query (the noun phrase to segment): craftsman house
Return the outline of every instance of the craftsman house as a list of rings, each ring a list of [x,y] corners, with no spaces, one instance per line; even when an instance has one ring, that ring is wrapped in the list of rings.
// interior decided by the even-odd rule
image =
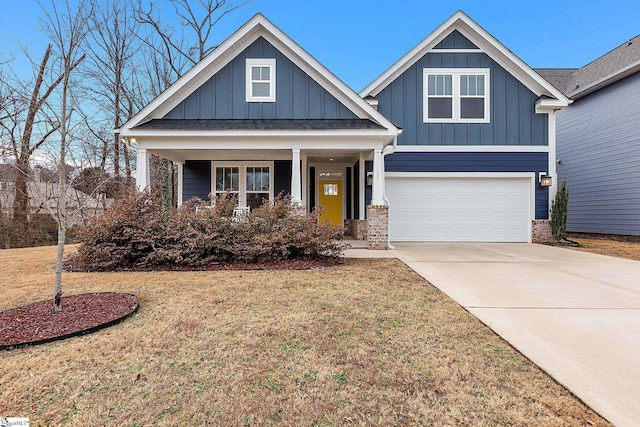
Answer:
[[[187,73],[118,130],[126,143],[138,152],[137,185],[143,190],[149,183],[149,153],[177,162],[179,202],[195,196],[203,198],[229,190],[238,195],[240,207],[252,208],[284,191],[308,211],[321,204],[325,211],[320,219],[343,225],[357,238],[368,238],[370,248],[385,248],[389,240],[446,241],[531,241],[537,225],[548,219],[550,198],[555,188],[555,113],[568,104],[567,98],[462,12],[455,14],[358,94],[353,91],[262,15],[256,15]]]

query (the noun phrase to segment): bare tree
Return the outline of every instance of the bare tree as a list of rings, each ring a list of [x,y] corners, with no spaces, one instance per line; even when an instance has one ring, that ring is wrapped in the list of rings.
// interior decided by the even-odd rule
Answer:
[[[98,124],[87,120],[87,124],[96,138],[102,141],[103,148],[100,164],[104,175],[109,153],[113,154],[113,173],[116,180],[122,176],[121,167],[124,163],[124,182],[127,186],[132,182],[131,155],[120,142],[119,135],[113,132],[136,113],[129,106],[129,101],[145,98],[140,92],[142,88],[137,85],[134,77],[140,56],[141,43],[138,35],[141,24],[134,19],[135,11],[130,0],[108,0],[97,8],[91,19],[94,29],[86,41],[86,48],[88,52],[88,76],[92,83],[91,88],[97,102],[108,115],[105,122],[99,119]],[[105,132],[103,127],[109,127],[111,132]]]
[[[59,142],[58,147],[58,198],[53,215],[58,227],[58,238],[54,285],[54,311],[62,311],[62,279],[64,248],[68,224],[67,219],[66,187],[68,183],[66,161],[70,134],[71,122],[74,112],[75,103],[70,91],[73,86],[72,73],[85,58],[86,54],[82,52],[81,48],[90,28],[90,19],[94,12],[94,4],[89,0],[81,0],[73,6],[66,0],[60,10],[55,0],[51,0],[51,10],[43,9],[45,16],[41,22],[44,32],[48,35],[56,49],[57,58],[56,65],[59,71],[61,86],[59,92],[59,102],[57,110]]]
[[[201,60],[216,46],[211,44],[210,39],[214,28],[223,17],[247,4],[251,0],[198,0],[196,7],[193,6],[194,0],[167,0],[180,20],[181,27],[178,31],[162,21],[157,3],[152,1],[145,7],[142,0],[138,0],[138,9],[137,13],[138,21],[150,29],[146,43],[162,60],[164,65],[169,68],[165,70],[166,80],[162,83],[166,86],[183,75],[185,71]]]
[[[3,139],[5,147],[15,160],[16,179],[15,186],[15,198],[13,206],[12,235],[13,244],[21,246],[28,244],[29,219],[29,197],[27,183],[31,176],[30,161],[35,151],[41,147],[50,136],[60,128],[60,123],[43,113],[47,102],[55,90],[61,83],[63,79],[61,75],[46,82],[53,47],[49,45],[36,69],[35,82],[25,82],[14,75],[12,81],[4,83],[4,100],[0,114],[0,125],[3,131]]]

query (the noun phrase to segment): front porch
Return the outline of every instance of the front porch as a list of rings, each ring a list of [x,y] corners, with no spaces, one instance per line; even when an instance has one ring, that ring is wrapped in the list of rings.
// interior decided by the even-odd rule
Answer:
[[[137,186],[142,190],[149,185],[149,159],[152,154],[173,161],[177,166],[177,200],[178,206],[195,196],[205,200],[227,191],[237,194],[239,206],[253,210],[265,200],[273,201],[278,194],[287,194],[308,213],[320,206],[324,209],[319,220],[343,226],[347,236],[365,242],[369,249],[388,249],[388,207],[384,196],[384,157],[382,148],[350,149],[302,149],[298,148],[269,150],[259,149],[234,150],[224,149],[217,150],[205,149],[179,150],[138,147]]]

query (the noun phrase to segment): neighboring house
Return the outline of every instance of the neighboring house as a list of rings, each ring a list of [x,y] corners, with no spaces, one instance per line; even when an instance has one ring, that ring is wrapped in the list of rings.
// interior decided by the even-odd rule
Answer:
[[[57,182],[58,174],[40,166],[34,166],[33,171],[33,178],[27,182],[27,189],[29,196],[29,203],[31,214],[43,214],[48,215],[57,211],[57,207],[59,190]],[[111,199],[102,199],[98,197],[94,197],[67,185],[65,189],[65,196],[67,205],[68,225],[79,225],[84,224],[86,220],[103,212],[104,208],[112,203]],[[0,214],[7,216],[12,214],[16,188],[16,170],[12,164],[0,164]]]
[[[557,151],[558,175],[560,182],[565,178],[570,193],[567,230],[574,232],[632,235],[640,235],[640,36],[637,36],[580,69],[544,69],[538,71],[567,95],[574,102],[558,115]]]
[[[555,175],[555,112],[568,104],[568,99],[463,13],[459,11],[359,94],[355,93],[263,16],[257,15],[118,130],[126,143],[138,151],[137,184],[143,190],[149,183],[148,154],[155,154],[178,163],[179,202],[195,196],[205,199],[229,189],[238,195],[240,206],[254,207],[283,191],[309,210],[320,204],[327,210],[320,219],[346,225],[359,237],[366,233],[370,248],[385,248],[389,240],[502,241],[532,241],[532,223],[549,218],[549,189],[538,184],[540,175]]]

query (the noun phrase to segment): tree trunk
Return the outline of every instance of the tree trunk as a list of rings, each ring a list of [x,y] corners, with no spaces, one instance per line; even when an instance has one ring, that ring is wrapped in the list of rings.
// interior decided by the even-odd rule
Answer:
[[[58,225],[58,230],[57,253],[55,268],[54,291],[54,311],[58,312],[62,311],[62,279],[63,265],[64,247],[66,236],[66,227]]]
[[[28,163],[24,164],[23,158],[18,158],[16,164],[15,197],[13,207],[13,215],[11,231],[11,247],[24,247],[29,245],[29,205],[28,182],[30,178],[30,169]]]

